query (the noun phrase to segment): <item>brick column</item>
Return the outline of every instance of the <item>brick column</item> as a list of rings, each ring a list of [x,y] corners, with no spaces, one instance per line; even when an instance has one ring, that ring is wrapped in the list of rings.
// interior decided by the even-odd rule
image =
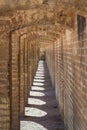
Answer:
[[[26,37],[25,40],[25,45],[24,43],[25,47],[25,51],[24,49],[25,55],[25,60],[24,58],[25,62],[25,101],[27,104],[28,92],[28,42]]]
[[[10,63],[9,60],[10,62],[9,55],[9,42],[10,44],[9,38],[10,40],[9,34],[4,33],[3,35],[0,31],[1,35],[0,33],[0,130],[10,130],[10,86],[11,88],[10,83],[9,77],[10,79],[9,73],[10,75],[9,70],[10,72],[9,63]],[[1,24],[0,29],[1,32],[2,28],[4,28],[4,25]]]
[[[32,85],[34,73],[34,46],[32,42],[32,44],[30,43],[31,44],[30,47],[30,81],[31,85]]]
[[[20,128],[19,129],[20,123],[20,117],[19,112],[20,108],[19,110],[20,104],[20,99],[19,94],[20,96],[19,89],[20,91],[19,84],[19,65],[18,67],[19,63],[19,38],[17,33],[15,32],[11,34],[13,35],[11,37],[12,51],[12,85],[11,100],[11,129],[14,130],[19,130]]]
[[[27,49],[28,53],[28,94],[29,96],[30,86],[31,86],[30,79],[30,42],[28,40],[28,48],[27,46],[28,50]]]
[[[24,54],[25,50],[25,38],[26,37],[22,36],[20,38],[20,115],[21,117],[24,113],[24,109],[25,103],[24,104],[25,98],[25,52]]]

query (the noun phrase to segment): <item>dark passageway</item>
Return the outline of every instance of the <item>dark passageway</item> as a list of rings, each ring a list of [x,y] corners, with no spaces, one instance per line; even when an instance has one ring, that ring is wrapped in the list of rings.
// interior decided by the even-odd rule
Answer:
[[[31,88],[30,95],[28,100],[28,104],[29,105],[25,106],[25,115],[21,121],[21,130],[63,130],[63,122],[60,116],[59,112],[59,108],[58,108],[55,96],[55,92],[53,87],[52,86],[52,85],[48,69],[46,64],[45,61],[41,60],[40,59],[36,73],[36,75],[34,77],[33,84]]]

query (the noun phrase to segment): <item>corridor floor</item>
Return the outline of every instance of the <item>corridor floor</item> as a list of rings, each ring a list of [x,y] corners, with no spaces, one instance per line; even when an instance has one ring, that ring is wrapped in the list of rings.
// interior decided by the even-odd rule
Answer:
[[[59,110],[57,104],[55,96],[55,92],[53,87],[52,86],[52,85],[48,69],[46,63],[44,61],[40,60],[38,66],[36,74],[34,78],[33,85],[32,85],[28,100],[28,104],[29,105],[25,106],[25,115],[21,121],[20,120],[21,128],[19,129],[24,130],[63,130],[63,122],[59,114]]]

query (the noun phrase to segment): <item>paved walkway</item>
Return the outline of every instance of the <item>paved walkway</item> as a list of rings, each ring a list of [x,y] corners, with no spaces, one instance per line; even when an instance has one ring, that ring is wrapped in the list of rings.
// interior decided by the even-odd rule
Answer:
[[[38,68],[35,76],[34,79],[33,85],[31,89],[30,94],[28,101],[28,105],[25,108],[25,116],[22,120],[21,118],[21,128],[19,129],[24,130],[63,130],[63,123],[60,116],[59,117],[59,112],[58,107],[56,101],[54,90],[53,86],[52,88],[51,80],[50,78],[48,69],[46,63],[44,61],[40,61],[38,65]]]

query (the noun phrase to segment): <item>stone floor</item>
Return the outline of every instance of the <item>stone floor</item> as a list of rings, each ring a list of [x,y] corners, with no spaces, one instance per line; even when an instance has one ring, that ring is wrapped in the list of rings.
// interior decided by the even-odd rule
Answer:
[[[29,105],[25,106],[25,115],[21,120],[20,122],[21,126],[20,130],[64,130],[63,127],[63,122],[59,114],[59,110],[57,104],[55,96],[55,92],[53,86],[52,88],[51,80],[50,78],[48,69],[46,63],[43,61],[39,61],[38,68],[36,74],[34,78],[33,84],[29,95],[30,95],[28,99],[28,104]]]

